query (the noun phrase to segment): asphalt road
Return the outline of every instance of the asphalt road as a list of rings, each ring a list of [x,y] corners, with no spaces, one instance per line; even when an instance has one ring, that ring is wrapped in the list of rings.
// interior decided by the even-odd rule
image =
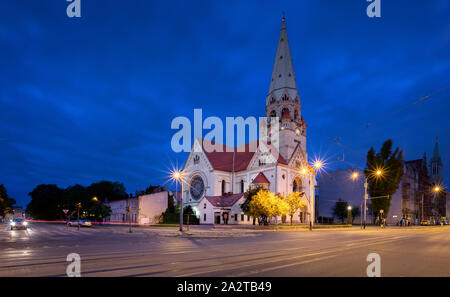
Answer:
[[[369,264],[366,259],[368,253],[378,253],[381,258],[381,276],[450,276],[450,227],[411,227],[405,228],[391,227],[383,230],[373,227],[363,231],[356,227],[340,230],[258,231],[250,236],[237,236],[240,230],[222,230],[231,237],[219,238],[209,236],[205,238],[193,237],[166,236],[160,232],[161,228],[134,228],[134,233],[129,233],[126,226],[96,226],[79,230],[56,224],[31,223],[28,230],[6,230],[5,225],[0,225],[0,276],[65,276],[67,264],[66,258],[69,253],[78,253],[81,258],[81,276],[257,276],[366,276],[366,269]],[[176,232],[174,227],[168,234]]]

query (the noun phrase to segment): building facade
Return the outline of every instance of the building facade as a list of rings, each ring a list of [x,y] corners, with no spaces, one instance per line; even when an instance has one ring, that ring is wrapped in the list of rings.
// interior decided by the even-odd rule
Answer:
[[[266,188],[275,194],[286,195],[295,191],[304,192],[308,202],[307,211],[301,211],[293,218],[296,223],[308,223],[314,220],[314,197],[315,173],[313,169],[308,163],[308,155],[306,151],[306,123],[301,114],[301,105],[296,83],[284,18],[283,20],[273,70],[268,93],[265,102],[266,118],[278,119],[278,125],[268,126],[269,134],[278,126],[279,143],[277,148],[269,142],[259,140],[236,147],[227,146],[199,138],[195,140],[184,167],[183,200],[184,205],[191,205],[200,217],[200,223],[208,224],[212,222],[226,223],[223,218],[233,216],[233,220],[228,219],[228,223],[244,223],[241,219],[243,214],[239,205],[243,202],[241,195],[238,200],[236,194],[242,194],[253,185],[258,184],[263,180]],[[216,217],[221,217],[220,222]]]
[[[152,224],[159,223],[160,216],[165,212],[168,206],[168,192],[166,191],[156,193],[143,195],[127,199],[113,201],[106,203],[111,209],[111,214],[104,222],[121,223]]]

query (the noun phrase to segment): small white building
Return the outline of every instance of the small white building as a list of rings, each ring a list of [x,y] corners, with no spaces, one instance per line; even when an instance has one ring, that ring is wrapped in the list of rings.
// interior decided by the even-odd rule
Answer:
[[[251,223],[251,218],[243,213],[240,206],[246,201],[243,193],[238,194],[228,194],[221,196],[204,196],[199,202],[197,208],[199,214],[200,224],[213,224],[217,225],[224,224],[247,224]]]
[[[129,223],[148,224],[159,223],[159,218],[166,210],[168,206],[168,192],[166,191],[157,193],[149,194],[122,200],[113,201],[105,204],[111,207],[111,215],[104,222],[125,223]],[[127,207],[130,207],[130,212],[127,211]]]

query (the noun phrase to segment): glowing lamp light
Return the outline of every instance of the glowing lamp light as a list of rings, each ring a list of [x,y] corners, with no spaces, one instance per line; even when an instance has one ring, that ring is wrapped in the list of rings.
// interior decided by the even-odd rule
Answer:
[[[440,186],[435,186],[433,190],[436,192],[440,192],[441,189]]]
[[[349,210],[353,209],[351,208],[353,207],[349,205],[347,208]]]
[[[379,177],[382,173],[382,171],[381,170],[377,170],[376,173]]]
[[[322,168],[323,164],[321,161],[316,161],[313,165],[315,169],[319,169]]]
[[[307,172],[308,171],[304,168],[302,168],[301,171],[302,174],[306,174]]]
[[[351,178],[355,180],[356,179],[359,177],[359,173],[357,172],[353,172],[351,176]]]

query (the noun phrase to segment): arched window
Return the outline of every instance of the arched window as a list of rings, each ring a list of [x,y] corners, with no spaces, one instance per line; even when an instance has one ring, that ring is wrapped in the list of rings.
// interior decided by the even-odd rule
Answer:
[[[244,193],[244,182],[242,179],[240,183],[241,193]]]
[[[293,192],[300,192],[302,189],[302,184],[301,179],[297,177],[297,178],[294,179],[293,184]]]
[[[225,193],[225,180],[222,180],[221,185],[221,190],[223,196]]]
[[[270,101],[270,104],[274,104],[276,102],[275,98],[272,97]]]
[[[290,98],[286,95],[288,94],[284,94],[282,98],[282,101],[288,101],[289,99]]]

